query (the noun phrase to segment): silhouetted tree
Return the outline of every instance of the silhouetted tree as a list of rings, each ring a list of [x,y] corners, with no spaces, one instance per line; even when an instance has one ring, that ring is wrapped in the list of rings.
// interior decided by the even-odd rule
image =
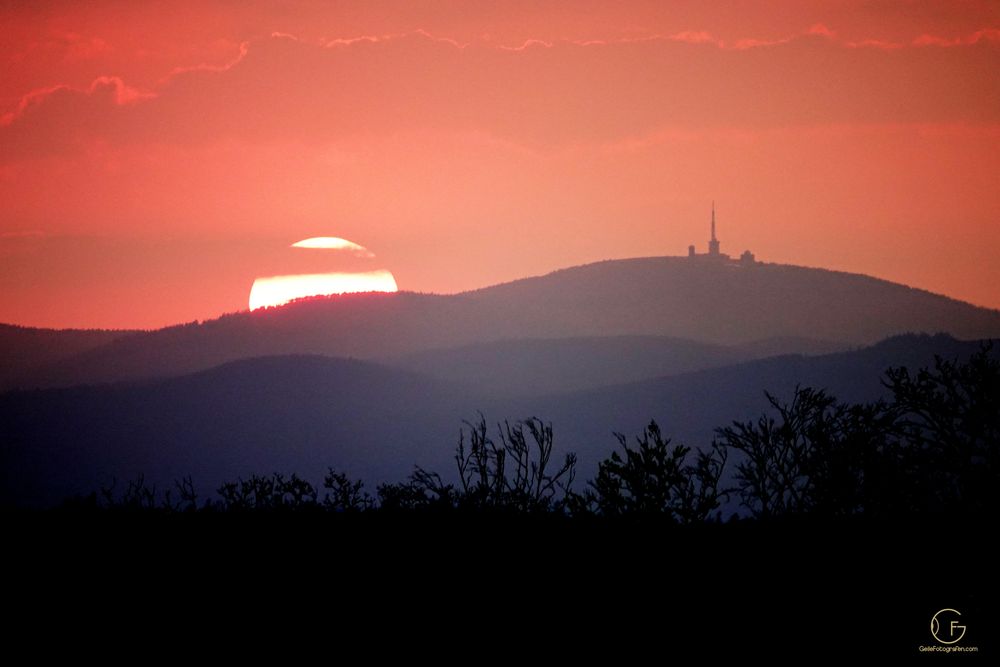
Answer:
[[[904,367],[888,370],[884,384],[892,393],[902,435],[906,443],[903,454],[906,473],[913,479],[919,492],[916,501],[918,511],[975,513],[1000,509],[997,492],[1000,487],[1000,361],[992,353],[992,343],[986,343],[965,364],[935,356],[934,369],[924,368],[912,374]]]
[[[817,443],[827,443],[834,437],[829,432],[836,428],[837,412],[834,399],[821,390],[796,387],[791,403],[784,404],[767,392],[767,399],[777,413],[777,419],[771,414],[764,414],[755,422],[734,422],[731,426],[718,429],[717,434],[722,446],[739,452],[744,456],[736,465],[735,479],[742,503],[755,517],[763,518],[804,512],[810,508],[815,462],[811,460],[817,451]]]
[[[965,363],[936,358],[934,366],[912,373],[905,368],[889,369],[883,382],[892,398],[861,405],[840,403],[822,390],[797,387],[789,404],[766,393],[771,409],[757,419],[720,428],[709,448],[697,451],[666,439],[654,420],[631,445],[623,434],[615,434],[620,448],[599,464],[596,476],[581,495],[572,491],[577,459],[569,453],[558,467],[553,461],[553,426],[537,418],[498,423],[494,439],[482,414],[476,422],[463,422],[456,450],[457,483],[446,482],[438,473],[417,466],[405,482],[378,485],[374,499],[360,482],[330,467],[324,481],[325,496],[319,503],[316,488],[296,475],[253,476],[220,486],[218,502],[207,501],[200,507],[191,477],[180,479],[161,498],[141,475],[117,491],[117,481],[66,507],[159,512],[294,510],[425,512],[473,511],[661,516],[672,522],[689,524],[709,520],[733,491],[754,518],[795,515],[892,518],[943,513],[980,516],[1000,508],[1000,362],[986,344]],[[729,456],[733,453],[732,490],[723,487]]]
[[[351,480],[345,473],[337,472],[332,466],[325,477],[323,487],[329,491],[325,496],[323,504],[325,508],[338,512],[357,512],[369,510],[374,507],[374,500],[364,489],[364,483],[360,480]]]
[[[426,511],[442,512],[454,509],[455,502],[451,486],[442,484],[439,477],[432,473],[427,473],[419,468],[406,482],[381,484],[377,488],[379,510],[390,512],[409,511]]]
[[[102,486],[100,493],[104,506],[110,509],[135,511],[146,510],[152,510],[157,508],[157,495],[155,486],[147,486],[144,475],[139,474],[135,479],[128,481],[123,491],[119,495],[115,490],[118,482],[117,478],[111,480],[110,485]]]
[[[225,483],[218,490],[222,507],[226,511],[271,510],[301,510],[316,507],[317,492],[311,484],[294,474],[287,478],[278,473],[268,476],[253,475],[246,480],[240,479],[236,482]]]
[[[198,496],[192,479],[189,475],[179,480],[175,480],[175,487],[173,490],[169,489],[164,493],[163,507],[169,511],[174,512],[194,512],[198,510]],[[176,500],[172,492],[172,491],[176,491]]]
[[[912,482],[903,467],[897,421],[897,413],[893,405],[880,400],[869,404],[836,404],[831,410],[826,421],[810,429],[811,448],[803,466],[810,483],[804,498],[803,509],[817,515],[835,517],[862,515],[869,517],[900,516],[910,511]]]
[[[694,464],[689,464],[688,459],[691,449],[683,445],[670,446],[670,440],[664,438],[657,423],[653,420],[636,439],[636,448],[629,447],[627,439],[623,434],[616,434],[622,453],[616,451],[607,459],[600,463],[597,476],[590,484],[592,490],[587,493],[587,498],[599,513],[607,516],[660,514],[673,522],[688,523],[707,520],[718,507],[726,492],[719,487],[727,456],[725,449],[713,445],[712,449],[697,453]]]
[[[456,456],[461,492],[457,499],[462,507],[502,509],[524,512],[559,510],[575,478],[576,455],[572,453],[567,454],[560,467],[552,469],[550,464],[553,451],[553,426],[535,417],[512,424],[508,421],[498,425],[498,441],[488,435],[485,418],[481,415],[477,422],[464,422],[469,430],[468,450],[465,444],[465,428],[461,430]]]
[[[179,480],[175,480],[173,489],[168,489],[160,496],[155,485],[148,485],[144,475],[140,474],[135,478],[128,481],[120,493],[116,491],[118,480],[114,478],[109,485],[102,486],[99,492],[85,497],[77,498],[72,504],[76,510],[89,506],[95,509],[101,507],[114,510],[143,511],[156,511],[168,513],[194,512],[199,510],[197,493],[191,477],[185,477]]]
[[[728,458],[728,449],[713,441],[709,450],[698,450],[693,466],[689,465],[684,468],[685,478],[683,482],[678,488],[677,501],[674,512],[681,524],[707,521],[712,515],[729,496],[729,490],[720,486],[726,471],[726,465]]]

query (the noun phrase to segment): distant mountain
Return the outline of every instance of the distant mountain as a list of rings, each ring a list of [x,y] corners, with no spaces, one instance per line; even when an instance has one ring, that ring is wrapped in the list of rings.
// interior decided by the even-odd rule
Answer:
[[[33,369],[53,363],[96,348],[135,332],[119,330],[102,330],[46,329],[0,324],[0,389],[13,385],[18,378],[26,376]]]
[[[859,350],[819,356],[786,355],[625,385],[543,397],[507,401],[497,406],[503,414],[524,415],[538,413],[558,426],[561,444],[577,451],[586,459],[606,456],[611,430],[628,434],[639,433],[650,419],[656,419],[664,433],[695,447],[710,442],[715,428],[728,425],[733,421],[753,419],[768,407],[764,392],[768,391],[780,399],[789,401],[797,386],[821,388],[844,401],[865,402],[887,395],[881,383],[888,368],[902,366],[914,369],[933,366],[935,355],[950,359],[965,359],[981,347],[978,341],[959,341],[947,335],[907,335],[892,338]]]
[[[787,336],[759,340],[728,346],[738,354],[748,359],[763,358],[785,354],[800,354],[812,356],[845,351],[862,346],[858,345],[851,345],[844,343],[830,340],[800,337]]]
[[[329,464],[372,482],[401,480],[417,464],[451,475],[454,469],[453,454],[461,421],[482,412],[491,420],[538,416],[554,423],[557,448],[580,454],[580,480],[586,480],[615,445],[612,432],[637,433],[654,417],[668,435],[695,446],[709,443],[715,427],[756,416],[766,407],[765,389],[787,399],[799,384],[827,388],[844,400],[869,400],[882,394],[880,379],[887,366],[905,365],[914,368],[933,364],[933,356],[966,357],[979,346],[944,336],[903,336],[861,350],[814,357],[790,355],[629,384],[548,396],[488,398],[464,387],[367,362],[308,356],[273,357],[240,361],[184,377],[146,383],[10,392],[0,397],[0,503],[50,503],[73,493],[90,491],[116,477],[121,481],[142,473],[161,488],[175,478],[190,474],[203,490],[213,490],[223,480],[270,471],[299,472],[317,481]]]
[[[795,337],[869,344],[893,335],[915,332],[946,332],[963,339],[984,338],[1000,335],[1000,311],[980,308],[939,295],[863,275],[779,264],[693,261],[686,258],[669,257],[607,261],[586,265],[467,293],[499,309],[509,305],[518,312],[510,323],[516,330],[529,324],[552,331],[548,335],[564,335],[564,329],[575,335],[643,334],[662,335],[733,345],[772,338]]]
[[[0,506],[13,500],[45,502],[144,474],[160,487],[188,473],[211,490],[221,481],[266,470],[322,474],[328,465],[349,465],[353,473],[371,479],[404,477],[418,460],[441,464],[450,454],[440,441],[427,442],[428,434],[457,433],[456,415],[469,414],[466,406],[453,404],[462,394],[435,380],[365,362],[313,356],[288,356],[243,360],[199,373],[158,382],[11,392],[0,396]]]
[[[177,375],[204,369],[232,360],[272,354],[311,354],[376,359],[430,350],[513,339],[626,336],[665,336],[718,344],[743,344],[765,339],[822,339],[860,345],[905,332],[947,332],[962,338],[1000,337],[1000,311],[985,309],[934,294],[866,276],[783,265],[704,262],[675,257],[606,261],[452,296],[411,294],[358,294],[309,300],[270,310],[224,316],[216,320],[127,336],[64,360],[30,369],[19,377],[19,386],[53,386]]]
[[[722,366],[778,354],[817,354],[845,349],[843,345],[805,339],[774,339],[737,346],[725,346],[660,336],[606,336],[608,337],[506,340],[424,351],[382,359],[385,364],[461,384],[485,396],[523,396],[573,391],[625,383]]]

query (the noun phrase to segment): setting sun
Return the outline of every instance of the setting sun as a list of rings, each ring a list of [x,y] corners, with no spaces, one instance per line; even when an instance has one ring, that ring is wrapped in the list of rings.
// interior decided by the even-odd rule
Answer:
[[[297,248],[341,250],[347,251],[356,256],[367,258],[374,258],[374,254],[365,247],[342,238],[336,237],[312,237],[295,243],[290,247]]]
[[[319,273],[314,271],[299,273],[258,277],[253,283],[249,297],[249,310],[281,305],[300,298],[348,293],[369,292],[396,292],[398,288],[392,273],[384,268],[369,268],[359,265],[359,261],[366,265],[375,259],[375,254],[363,246],[339,237],[312,237],[290,245],[298,254],[304,249],[312,254],[322,250],[320,256],[331,270]]]
[[[1000,508],[1000,0],[516,0],[176,0],[153,2],[48,0],[0,2],[0,515],[19,582],[7,614],[32,625],[39,607],[92,607],[103,600],[153,630],[163,621],[116,602],[122,595],[158,600],[171,590],[216,593],[218,553],[255,570],[246,590],[316,593],[312,581],[349,583],[405,628],[428,614],[409,602],[415,580],[448,610],[476,605],[537,635],[552,629],[536,609],[566,608],[567,646],[589,630],[623,658],[661,648],[660,633],[622,631],[618,610],[650,606],[678,647],[732,648],[735,658],[883,654],[892,665],[916,654],[996,648],[992,523]],[[226,633],[231,608],[200,604],[198,621],[233,656],[252,643]],[[481,593],[498,562],[521,586],[505,597]],[[686,578],[660,566],[678,550],[713,576]],[[402,648],[412,660],[438,647],[425,633]],[[445,562],[449,586],[437,585],[428,565]]]
[[[327,295],[363,292],[397,292],[397,286],[392,274],[385,270],[358,273],[339,273],[288,275],[257,278],[250,292],[249,303],[250,310],[281,305],[299,298]]]

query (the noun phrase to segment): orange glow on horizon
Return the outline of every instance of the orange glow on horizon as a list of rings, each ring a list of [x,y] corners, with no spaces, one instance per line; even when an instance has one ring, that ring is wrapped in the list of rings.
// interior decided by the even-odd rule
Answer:
[[[254,282],[249,297],[249,307],[251,311],[266,307],[279,306],[300,298],[351,293],[374,292],[395,292],[399,290],[393,275],[387,269],[374,271],[350,273],[338,272],[315,274],[283,275],[257,278]]]
[[[390,0],[285,3],[173,0],[167,10],[149,3],[51,1],[6,3],[0,8],[2,76],[0,97],[0,323],[48,327],[155,328],[243,309],[255,278],[389,269],[413,292],[454,293],[596,261],[641,256],[685,255],[688,244],[705,242],[710,201],[717,200],[722,252],[752,250],[760,260],[865,274],[1000,309],[1000,81],[1000,9],[994,0],[930,0],[900,3],[859,0],[752,0],[726,4],[691,0],[574,3]],[[379,259],[348,239],[364,240]]]

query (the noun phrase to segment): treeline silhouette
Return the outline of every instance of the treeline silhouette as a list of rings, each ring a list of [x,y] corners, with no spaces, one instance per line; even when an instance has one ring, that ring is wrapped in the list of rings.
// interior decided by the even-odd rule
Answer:
[[[633,440],[617,433],[618,448],[600,463],[595,477],[575,489],[577,458],[572,453],[554,461],[553,426],[538,418],[498,423],[494,432],[483,415],[463,423],[455,453],[456,475],[451,480],[418,466],[406,481],[380,484],[370,492],[363,482],[331,467],[320,488],[295,474],[256,475],[221,485],[214,497],[201,499],[191,478],[177,481],[173,488],[160,493],[141,477],[118,489],[117,483],[66,503],[64,507],[167,513],[332,513],[344,515],[419,513],[447,514],[548,515],[571,517],[654,517],[673,524],[715,523],[737,515],[762,520],[802,517],[891,519],[935,515],[982,517],[1000,510],[1000,362],[986,343],[965,362],[936,358],[933,366],[912,373],[905,368],[890,368],[882,379],[888,398],[865,404],[842,403],[822,390],[799,386],[787,403],[768,393],[772,409],[756,419],[719,428],[709,446],[699,450],[670,442],[654,420]]]

